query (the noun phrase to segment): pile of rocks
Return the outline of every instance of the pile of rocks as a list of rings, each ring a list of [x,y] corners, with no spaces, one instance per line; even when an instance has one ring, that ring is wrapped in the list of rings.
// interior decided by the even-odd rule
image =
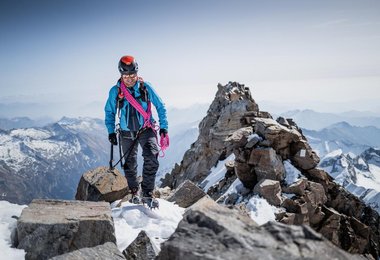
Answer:
[[[166,175],[162,182],[163,186],[175,188],[187,178],[199,186],[214,165],[234,153],[235,160],[226,164],[226,175],[223,179],[208,190],[208,194],[215,200],[229,204],[236,204],[238,197],[235,193],[225,198],[220,198],[235,179],[239,178],[246,188],[263,197],[272,205],[286,209],[277,215],[277,220],[283,223],[300,225],[306,224],[322,234],[336,245],[352,253],[370,254],[376,258],[380,255],[379,234],[380,226],[379,215],[373,210],[358,199],[345,191],[341,186],[337,185],[327,173],[317,168],[319,157],[311,148],[301,130],[291,119],[279,118],[275,121],[269,113],[260,111],[258,106],[252,98],[249,89],[235,82],[231,82],[225,86],[218,84],[218,92],[206,116],[199,125],[200,134],[198,139],[185,154],[181,165],[177,165],[171,173]],[[296,182],[289,183],[286,179],[285,163],[299,170],[300,176]]]

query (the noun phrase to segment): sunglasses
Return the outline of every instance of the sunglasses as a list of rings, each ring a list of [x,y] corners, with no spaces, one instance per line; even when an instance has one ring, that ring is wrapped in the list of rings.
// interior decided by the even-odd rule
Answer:
[[[137,74],[135,73],[133,74],[128,74],[130,75],[126,74],[123,74],[122,77],[125,78],[129,78],[127,77],[132,78],[136,77]]]

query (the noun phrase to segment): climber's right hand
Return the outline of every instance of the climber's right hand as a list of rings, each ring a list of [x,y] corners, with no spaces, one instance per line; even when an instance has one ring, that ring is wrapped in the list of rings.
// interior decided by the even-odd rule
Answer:
[[[109,140],[111,144],[116,145],[118,144],[117,140],[116,133],[112,133],[108,135],[108,140]]]

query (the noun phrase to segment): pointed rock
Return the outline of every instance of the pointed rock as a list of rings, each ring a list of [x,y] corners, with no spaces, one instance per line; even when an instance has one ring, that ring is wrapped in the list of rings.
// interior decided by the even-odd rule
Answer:
[[[186,208],[192,205],[198,201],[200,199],[206,195],[206,193],[193,183],[191,181],[187,180],[179,186],[176,190],[173,195],[170,196],[167,200],[171,202],[174,202],[181,207]]]
[[[123,251],[123,254],[127,260],[151,260],[155,259],[156,255],[156,253],[154,249],[154,246],[145,231],[142,230],[138,235],[134,241]]]
[[[91,170],[87,172],[82,176],[78,186],[77,191],[75,198],[78,200],[97,201],[102,201],[113,202],[124,197],[128,192],[128,185],[126,179],[116,168],[111,172],[108,167],[98,167],[97,169]]]

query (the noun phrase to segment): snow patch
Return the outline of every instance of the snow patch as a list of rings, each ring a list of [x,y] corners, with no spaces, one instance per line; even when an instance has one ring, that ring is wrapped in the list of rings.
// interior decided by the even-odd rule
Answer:
[[[0,201],[0,245],[1,259],[20,260],[25,258],[25,252],[26,251],[14,248],[11,248],[11,233],[15,230],[17,221],[16,219],[12,218],[12,216],[20,216],[22,209],[26,207],[25,205],[19,205],[10,203],[6,201]]]
[[[286,174],[285,181],[288,186],[299,180],[301,176],[302,177],[303,176],[301,172],[291,164],[290,160],[285,160],[287,161],[284,161],[285,172]]]
[[[225,174],[227,171],[225,165],[226,162],[235,160],[235,156],[236,155],[232,154],[229,156],[224,160],[223,161],[219,161],[216,166],[211,169],[211,173],[204,179],[200,185],[202,186],[200,187],[204,187],[203,189],[207,194],[208,189],[219,181],[224,178]]]
[[[112,212],[112,216],[114,220],[117,245],[121,252],[127,248],[135,239],[141,230],[144,230],[150,238],[155,247],[157,254],[160,250],[160,244],[168,239],[173,234],[179,223],[185,210],[174,203],[166,201],[167,200],[158,199],[160,205],[159,209],[150,210],[145,205],[138,205],[127,202],[122,203],[121,207],[116,207],[120,200],[111,204]]]
[[[250,212],[250,215],[251,219],[255,221],[258,225],[262,225],[270,221],[274,221],[276,220],[275,215],[275,213],[277,213],[281,210],[271,205],[265,199],[258,197],[260,196],[255,195],[249,200],[247,204],[247,208]]]

